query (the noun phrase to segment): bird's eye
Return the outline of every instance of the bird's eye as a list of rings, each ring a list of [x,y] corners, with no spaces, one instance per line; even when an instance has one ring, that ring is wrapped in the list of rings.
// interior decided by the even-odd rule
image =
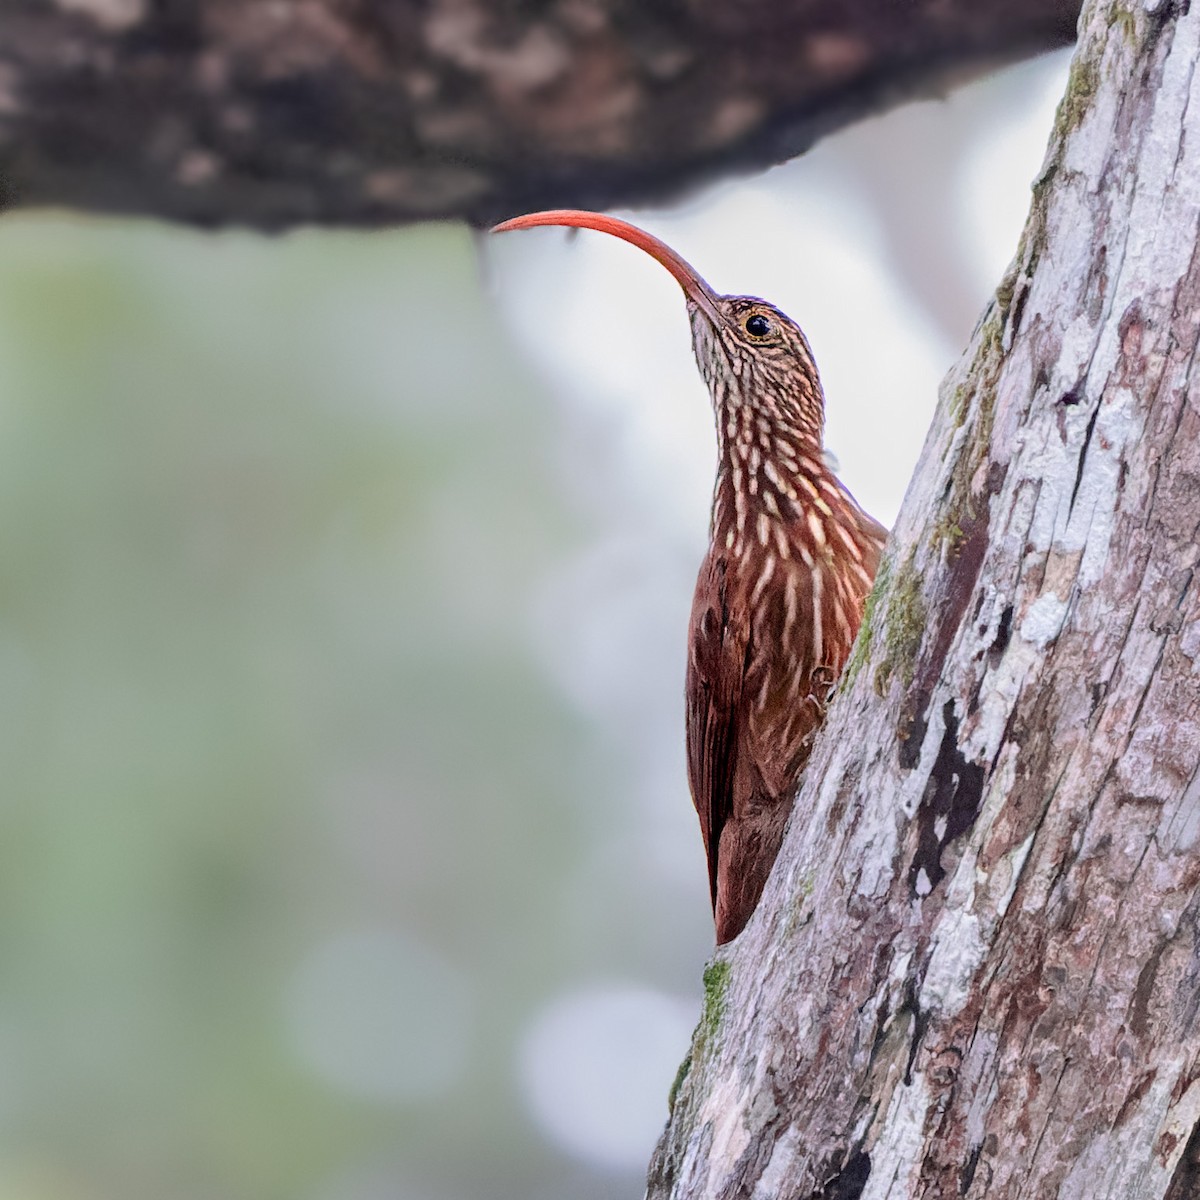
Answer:
[[[745,321],[744,326],[747,332],[755,337],[766,337],[773,331],[773,325],[769,318],[761,313],[752,313]]]

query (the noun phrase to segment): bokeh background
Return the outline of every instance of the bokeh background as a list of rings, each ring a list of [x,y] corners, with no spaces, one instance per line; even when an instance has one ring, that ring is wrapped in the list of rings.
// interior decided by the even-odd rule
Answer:
[[[300,232],[276,239],[48,214],[6,214],[0,230],[0,1200],[594,1200],[636,1197],[696,1015],[711,936],[702,853],[686,789],[682,745],[683,638],[695,569],[703,548],[714,451],[708,403],[691,362],[683,305],[668,275],[616,240],[547,230],[484,241],[448,224],[383,233]],[[806,327],[830,397],[828,442],[852,491],[884,521],[893,518],[928,425],[937,389],[1014,249],[1067,65],[1060,54],[850,129],[783,169],[715,188],[671,212],[628,214],[680,249],[719,290],[764,294]]]

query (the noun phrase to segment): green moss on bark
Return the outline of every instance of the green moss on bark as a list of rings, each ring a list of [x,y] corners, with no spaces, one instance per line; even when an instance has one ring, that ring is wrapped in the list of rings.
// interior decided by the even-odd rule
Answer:
[[[882,694],[896,675],[906,687],[912,681],[915,667],[915,660],[926,624],[926,609],[921,588],[921,581],[910,557],[897,574],[889,593],[888,604],[884,619],[884,656],[876,670],[874,682],[877,693]]]
[[[865,601],[863,618],[857,636],[842,674],[843,686],[849,686],[869,657],[872,647],[874,618],[881,598],[887,591],[891,567],[890,560],[885,558],[880,563],[872,589]]]
[[[1099,85],[1099,68],[1089,53],[1090,47],[1081,47],[1071,63],[1066,90],[1056,113],[1054,132],[1056,138],[1061,139],[1077,128],[1090,108]]]
[[[704,1003],[701,1020],[701,1028],[706,1039],[715,1039],[726,1011],[727,993],[731,968],[729,963],[724,961],[714,961],[707,965],[703,973],[704,993]]]

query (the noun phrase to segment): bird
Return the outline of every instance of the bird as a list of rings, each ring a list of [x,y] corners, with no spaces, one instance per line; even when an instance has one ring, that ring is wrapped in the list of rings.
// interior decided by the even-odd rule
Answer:
[[[706,552],[700,567],[689,621],[685,712],[688,779],[705,849],[717,945],[724,945],[740,934],[757,906],[778,853],[803,770],[834,686],[851,653],[887,535],[887,529],[864,510],[833,472],[823,447],[825,397],[809,343],[800,327],[777,307],[753,295],[718,295],[692,266],[661,240],[622,219],[585,210],[559,209],[528,213],[496,224],[492,233],[559,225],[604,232],[640,248],[668,270],[684,292],[696,363],[709,392],[715,418],[718,454]]]

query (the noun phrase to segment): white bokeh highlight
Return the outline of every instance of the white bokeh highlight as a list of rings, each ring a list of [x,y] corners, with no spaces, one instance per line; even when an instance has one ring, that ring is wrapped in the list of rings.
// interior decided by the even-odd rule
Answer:
[[[518,1070],[523,1098],[542,1131],[561,1148],[587,1162],[612,1169],[642,1169],[665,1122],[667,1091],[688,1046],[696,1015],[693,1003],[635,984],[609,984],[563,994],[535,1015],[519,1047]]]

